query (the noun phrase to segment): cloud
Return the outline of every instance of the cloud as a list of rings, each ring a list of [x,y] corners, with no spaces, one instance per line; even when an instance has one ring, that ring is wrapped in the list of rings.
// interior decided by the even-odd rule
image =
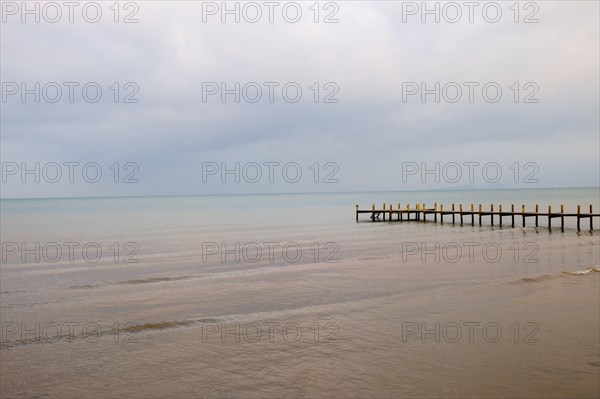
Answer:
[[[274,11],[274,23],[267,22],[267,8],[262,4],[262,18],[258,23],[222,21],[219,14],[202,16],[207,2],[140,2],[136,14],[139,24],[114,23],[112,12],[104,2],[102,20],[93,25],[78,17],[74,23],[20,22],[19,16],[3,15],[8,19],[1,26],[3,92],[6,82],[25,83],[30,89],[40,81],[41,102],[35,103],[31,94],[23,104],[18,93],[2,103],[1,138],[2,162],[98,162],[105,166],[132,161],[140,166],[140,183],[131,186],[61,182],[57,184],[24,184],[10,175],[2,185],[2,197],[275,192],[441,188],[437,185],[404,184],[395,172],[401,169],[403,161],[434,162],[500,161],[506,168],[514,162],[537,162],[544,177],[541,186],[599,185],[599,51],[598,2],[538,2],[539,10],[520,8],[518,24],[509,3],[501,3],[502,16],[496,24],[487,22],[477,7],[470,24],[466,7],[458,23],[445,22],[444,3],[440,3],[440,23],[421,21],[421,15],[406,13],[415,2],[341,2],[319,3],[319,24],[310,3],[301,3],[302,17],[298,23],[287,23],[280,12],[286,2]],[[305,169],[314,163],[339,165],[340,182],[332,185],[278,181],[258,184],[223,184],[219,181],[202,183],[202,162],[300,162]],[[239,103],[230,92],[222,103],[220,92],[202,100],[209,81],[230,90],[240,83]],[[43,86],[56,81],[63,89],[63,96],[56,104],[44,100]],[[86,101],[81,88],[90,81],[102,88],[102,98],[96,103]],[[488,84],[502,88],[499,102],[490,102],[482,88]],[[72,104],[63,82],[77,82]],[[429,90],[440,86],[439,103],[432,92],[421,99],[422,88]],[[262,97],[255,104],[244,99],[256,96],[255,87],[261,87]],[[405,95],[410,81],[420,89],[415,95]],[[291,103],[295,87],[302,88],[301,100]],[[534,12],[539,23],[522,23],[523,19]],[[451,103],[457,86],[463,91],[459,101]],[[339,19],[339,23],[322,23],[327,16]],[[287,93],[281,91],[287,83],[294,83]],[[121,9],[120,19],[133,10]],[[469,101],[469,87],[473,87],[473,102]],[[124,103],[126,97],[139,102]]]

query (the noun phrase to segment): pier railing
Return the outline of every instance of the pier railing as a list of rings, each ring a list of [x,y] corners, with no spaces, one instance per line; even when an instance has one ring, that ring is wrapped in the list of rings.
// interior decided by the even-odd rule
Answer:
[[[458,208],[452,203],[450,209],[444,209],[444,205],[435,203],[433,208],[427,208],[425,203],[417,203],[412,209],[410,203],[402,207],[399,202],[394,210],[393,203],[388,206],[384,203],[382,208],[377,209],[374,203],[370,209],[362,209],[356,204],[356,221],[359,222],[359,214],[369,214],[371,221],[395,221],[418,221],[427,222],[428,214],[433,218],[432,222],[438,222],[438,218],[442,225],[445,217],[450,218],[452,224],[459,223],[463,225],[466,219],[474,226],[476,217],[481,227],[483,218],[489,218],[490,224],[494,226],[495,216],[499,226],[503,226],[505,219],[509,218],[511,227],[515,228],[515,218],[520,219],[522,227],[526,227],[526,218],[534,218],[535,227],[539,227],[539,218],[547,218],[547,227],[552,229],[552,219],[559,218],[561,230],[564,230],[565,218],[576,218],[577,230],[581,231],[581,220],[589,219],[589,230],[593,231],[593,217],[600,217],[600,214],[593,214],[592,205],[589,205],[589,213],[583,213],[579,204],[576,213],[565,213],[564,205],[560,205],[560,212],[553,212],[551,206],[547,207],[547,212],[540,211],[540,207],[536,203],[534,211],[527,211],[525,205],[522,205],[520,211],[515,209],[515,205],[511,204],[510,210],[503,210],[502,204],[495,210],[493,204],[485,211],[480,203],[476,209],[472,203],[468,208],[463,208],[463,204],[458,204]]]

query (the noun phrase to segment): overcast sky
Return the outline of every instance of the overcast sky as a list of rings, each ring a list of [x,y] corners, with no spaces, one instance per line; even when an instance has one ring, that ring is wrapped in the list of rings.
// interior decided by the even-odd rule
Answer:
[[[72,10],[73,23],[69,23],[69,9],[58,1],[57,6],[39,3],[39,23],[34,14],[22,14],[21,2],[2,2],[1,48],[2,112],[1,117],[2,197],[44,197],[393,190],[599,186],[599,98],[599,2],[591,1],[514,2],[481,2],[471,10],[465,3],[428,2],[430,10],[439,9],[439,23],[433,14],[422,14],[421,2],[319,2],[279,2],[271,8],[263,3],[228,2],[229,9],[239,8],[239,24],[233,14],[221,14],[221,2],[122,2],[117,16],[112,1],[86,7],[84,1]],[[23,167],[34,170],[38,162],[40,183],[35,182],[37,172],[21,175]],[[235,101],[235,82],[240,82],[239,103]],[[221,84],[232,91],[222,99]],[[103,97],[93,103],[97,86]],[[97,169],[103,172],[97,183],[93,183]],[[92,24],[98,7],[103,14]],[[57,87],[62,87],[62,97],[57,100]],[[72,104],[69,100],[69,84],[73,89]],[[221,176],[223,166],[232,172]],[[294,102],[299,87],[303,95]],[[87,83],[87,99],[81,92]],[[57,163],[63,175],[56,177]],[[40,86],[36,103],[36,81]]]

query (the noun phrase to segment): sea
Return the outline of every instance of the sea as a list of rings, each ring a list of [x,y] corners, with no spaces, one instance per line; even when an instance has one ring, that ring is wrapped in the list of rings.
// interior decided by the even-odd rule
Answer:
[[[333,193],[111,198],[11,199],[0,200],[2,256],[0,267],[0,397],[5,398],[112,398],[116,397],[171,398],[442,398],[598,398],[600,394],[600,219],[582,220],[579,232],[574,218],[566,218],[563,230],[557,217],[549,229],[547,217],[527,218],[525,227],[520,215],[495,220],[474,218],[445,216],[443,225],[430,214],[425,220],[371,222],[369,214],[355,215],[356,204],[362,209],[416,206],[478,206],[532,211],[538,205],[541,212],[563,210],[600,213],[599,188],[541,189]]]

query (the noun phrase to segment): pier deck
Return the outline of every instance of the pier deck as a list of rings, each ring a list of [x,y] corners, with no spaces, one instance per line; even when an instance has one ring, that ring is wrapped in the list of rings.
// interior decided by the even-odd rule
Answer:
[[[425,203],[416,205],[412,209],[408,203],[403,210],[399,202],[396,210],[391,203],[388,208],[384,203],[382,208],[376,209],[374,203],[370,209],[362,209],[356,204],[356,221],[359,222],[359,215],[364,214],[370,215],[369,219],[374,222],[386,221],[386,217],[389,222],[416,221],[428,222],[427,215],[433,215],[433,222],[444,223],[444,218],[451,219],[452,224],[459,223],[463,226],[466,217],[471,225],[475,225],[475,217],[480,227],[484,217],[489,218],[490,224],[494,226],[495,216],[499,226],[503,226],[505,219],[509,217],[511,227],[515,228],[515,218],[520,218],[522,227],[526,227],[526,218],[534,218],[534,226],[539,227],[539,218],[546,218],[548,222],[547,228],[552,229],[552,219],[560,218],[560,228],[564,231],[565,218],[576,218],[578,231],[581,231],[581,220],[589,219],[589,229],[593,232],[593,217],[600,217],[599,213],[593,214],[592,205],[589,206],[589,213],[581,213],[581,205],[577,205],[577,213],[564,213],[564,205],[560,205],[560,212],[552,212],[551,206],[547,207],[547,212],[539,211],[539,205],[535,205],[535,211],[526,211],[524,204],[519,211],[515,211],[515,205],[511,205],[510,211],[503,210],[501,204],[496,211],[493,204],[485,211],[480,203],[476,211],[472,203],[467,210],[463,209],[463,205],[459,204],[457,208],[453,203],[450,209],[444,209],[444,205],[435,203],[433,208],[427,208]]]

